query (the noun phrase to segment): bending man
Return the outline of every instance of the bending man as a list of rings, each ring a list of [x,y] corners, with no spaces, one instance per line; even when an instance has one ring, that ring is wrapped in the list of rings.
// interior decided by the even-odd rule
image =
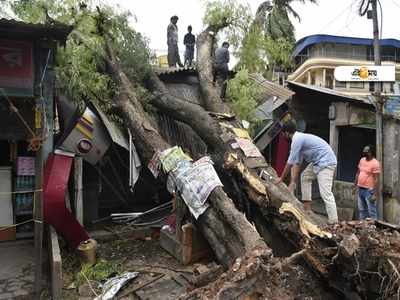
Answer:
[[[301,184],[302,198],[305,210],[311,210],[312,192],[312,181],[317,177],[320,193],[325,205],[328,216],[328,222],[331,224],[338,222],[336,203],[332,190],[333,179],[337,163],[336,157],[332,149],[328,143],[322,139],[314,135],[297,132],[295,123],[292,120],[284,124],[282,130],[284,134],[291,142],[291,147],[289,157],[281,177],[277,182],[282,182],[286,177],[290,170],[291,174],[291,178],[289,186],[289,191],[294,192],[300,171],[300,167],[303,160],[309,164],[307,166],[301,175]]]

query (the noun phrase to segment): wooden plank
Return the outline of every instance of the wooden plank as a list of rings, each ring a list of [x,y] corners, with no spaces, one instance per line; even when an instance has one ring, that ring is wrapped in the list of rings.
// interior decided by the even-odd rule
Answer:
[[[43,198],[43,192],[41,191],[43,187],[43,164],[44,166],[43,158],[44,156],[43,149],[37,153],[35,164],[35,185],[36,191],[34,194],[34,213],[33,217],[35,221],[34,224],[34,233],[35,255],[35,299],[40,299],[41,292],[42,288],[42,266],[43,244],[43,208],[42,204]]]
[[[41,89],[42,95],[35,99],[36,105],[42,108],[40,116],[42,125],[46,120],[46,130],[48,134],[44,140],[42,145],[36,156],[35,165],[35,188],[40,191],[34,193],[34,213],[35,259],[35,284],[34,288],[35,294],[35,299],[40,299],[42,287],[42,279],[43,243],[43,191],[43,172],[44,164],[49,154],[53,151],[54,139],[53,135],[54,121],[53,115],[54,101],[54,83],[55,77],[53,72],[48,69],[48,64],[51,60],[51,56],[53,56],[53,49],[40,49],[40,51],[35,51],[35,62],[37,66],[35,77],[43,79],[43,82],[36,82]],[[36,134],[42,137],[45,135],[44,128],[36,128]],[[35,48],[38,49],[38,44],[35,44]],[[46,118],[44,118],[44,114],[46,114]]]
[[[82,157],[75,157],[74,160],[74,187],[75,185],[74,193],[74,200],[75,212],[76,218],[81,225],[83,225],[83,205],[82,184],[83,162]]]
[[[189,223],[182,226],[182,244],[181,242],[182,248],[182,261],[184,265],[189,264],[192,260],[192,256],[193,236],[193,225]]]
[[[63,284],[62,277],[62,261],[58,238],[57,234],[53,227],[49,225],[49,233],[48,237],[49,253],[50,268],[51,278],[51,294],[53,300],[62,300],[62,288]]]

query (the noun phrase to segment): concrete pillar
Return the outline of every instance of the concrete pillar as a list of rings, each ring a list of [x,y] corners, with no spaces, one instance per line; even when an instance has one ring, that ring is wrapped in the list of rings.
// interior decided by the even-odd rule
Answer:
[[[330,123],[330,135],[329,139],[330,145],[332,148],[336,156],[338,155],[338,145],[339,133],[339,129],[336,125],[336,124],[335,120],[331,120]]]
[[[326,70],[324,67],[322,77],[322,86],[325,87],[326,87]]]
[[[311,85],[311,71],[308,71],[307,74],[307,84],[310,85]]]

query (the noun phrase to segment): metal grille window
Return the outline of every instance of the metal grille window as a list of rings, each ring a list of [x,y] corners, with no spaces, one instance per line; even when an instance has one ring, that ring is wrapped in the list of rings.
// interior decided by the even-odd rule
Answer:
[[[350,82],[350,88],[359,89],[364,89],[364,82]]]
[[[346,82],[342,81],[339,81],[335,80],[335,88],[346,88]]]

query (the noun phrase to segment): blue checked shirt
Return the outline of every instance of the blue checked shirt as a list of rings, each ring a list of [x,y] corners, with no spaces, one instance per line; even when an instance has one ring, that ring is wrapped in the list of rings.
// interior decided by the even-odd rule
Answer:
[[[323,169],[330,166],[337,166],[337,160],[335,155],[332,149],[328,143],[319,137],[311,134],[307,134],[298,132],[295,132],[292,139],[291,147],[288,162],[289,165],[299,164],[305,161],[313,164],[313,169],[316,174],[318,173]]]

